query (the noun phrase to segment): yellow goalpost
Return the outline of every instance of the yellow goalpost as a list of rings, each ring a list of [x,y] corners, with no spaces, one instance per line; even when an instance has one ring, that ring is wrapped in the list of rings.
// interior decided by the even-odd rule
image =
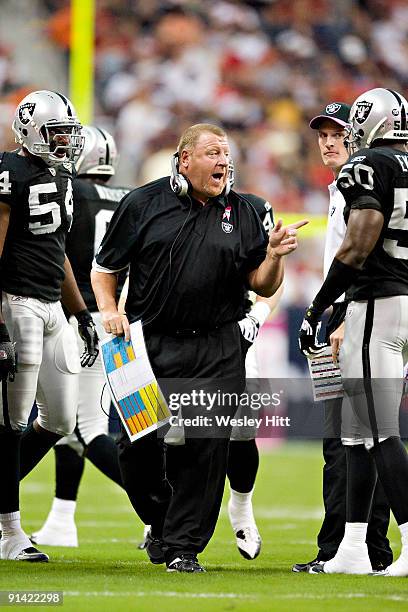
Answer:
[[[69,96],[75,107],[80,121],[84,124],[91,124],[93,120],[94,82],[94,35],[95,13],[95,0],[71,0],[71,28],[70,69]]]

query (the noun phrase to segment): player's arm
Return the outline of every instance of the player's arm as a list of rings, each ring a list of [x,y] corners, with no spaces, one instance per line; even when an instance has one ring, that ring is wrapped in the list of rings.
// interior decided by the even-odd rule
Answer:
[[[319,353],[325,345],[320,345],[316,340],[319,329],[319,321],[321,314],[341,296],[355,281],[367,258],[374,248],[380,236],[384,222],[384,217],[381,211],[377,209],[355,209],[351,208],[347,228],[346,235],[332,263],[323,285],[306,312],[299,334],[299,343],[301,351],[307,356]]]
[[[67,256],[65,256],[64,266],[65,278],[62,284],[61,291],[62,296],[61,301],[70,314],[75,315],[87,309],[86,305],[81,294],[75,279],[71,265]]]
[[[283,222],[279,219],[269,235],[269,240],[265,260],[261,263],[259,267],[249,273],[248,278],[249,285],[254,292],[263,297],[269,297],[273,295],[282,283],[284,274],[283,261],[284,256],[294,251],[298,247],[297,238],[297,229],[307,224],[308,220],[303,220],[287,226],[283,226]]]
[[[379,210],[369,209],[352,209],[350,213],[345,237],[334,259],[324,282],[313,303],[320,315],[354,283],[368,256],[374,248],[379,238],[384,222],[383,214]]]
[[[81,365],[91,367],[94,363],[99,352],[98,345],[98,337],[95,325],[91,315],[85,303],[77,285],[71,265],[67,256],[65,256],[64,266],[65,274],[65,278],[61,288],[62,302],[65,307],[71,314],[75,316],[78,322],[78,331],[84,343],[85,348],[81,358]]]
[[[117,275],[120,271],[129,267],[130,261],[138,235],[138,214],[139,206],[138,191],[136,190],[126,195],[120,203],[113,216],[94,261],[91,273],[91,282],[103,325],[106,332],[119,336],[124,335],[126,341],[130,340],[130,329],[127,317],[119,312],[116,300],[117,294],[118,279]]]
[[[341,246],[335,257],[344,264],[352,267],[361,270],[368,256],[374,248],[378,240],[382,230],[384,222],[384,216],[379,210],[371,209],[352,209],[350,213],[345,237]]]
[[[1,257],[3,250],[6,237],[9,225],[10,215],[10,206],[4,202],[0,201],[0,257]]]
[[[14,345],[10,340],[9,334],[2,315],[1,306],[1,299],[0,302],[0,378],[4,380],[8,378],[13,381],[16,367],[16,360],[15,356]],[[1,258],[8,230],[10,218],[10,206],[4,202],[0,201],[0,256]]]

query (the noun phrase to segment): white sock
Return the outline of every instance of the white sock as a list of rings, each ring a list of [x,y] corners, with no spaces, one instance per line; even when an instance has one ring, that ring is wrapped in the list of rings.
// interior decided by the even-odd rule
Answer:
[[[58,498],[54,498],[50,514],[51,514],[56,518],[58,518],[64,521],[70,517],[74,518],[76,507],[76,501],[70,500],[66,500]]]
[[[230,488],[230,498],[228,506],[229,514],[232,526],[235,532],[245,526],[249,526],[255,523],[253,512],[252,502],[253,490],[247,493],[241,493]]]
[[[24,533],[21,526],[20,511],[10,513],[0,514],[0,522],[2,533],[2,538],[6,539],[7,538]]]
[[[399,529],[401,534],[402,546],[401,552],[399,558],[390,565],[386,570],[388,575],[398,577],[408,577],[408,522],[403,524],[399,525]]]
[[[346,522],[345,527],[345,531],[343,539],[341,545],[348,546],[352,546],[365,545],[367,532],[368,523],[350,523]]]

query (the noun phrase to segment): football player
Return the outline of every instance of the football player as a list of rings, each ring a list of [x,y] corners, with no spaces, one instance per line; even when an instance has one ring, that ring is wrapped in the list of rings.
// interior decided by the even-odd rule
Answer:
[[[78,547],[77,530],[74,517],[79,486],[84,467],[85,457],[116,483],[121,484],[117,449],[113,438],[108,435],[109,394],[105,394],[105,405],[101,408],[101,398],[104,385],[104,376],[100,355],[91,369],[83,368],[79,376],[79,400],[75,432],[59,441],[54,448],[56,464],[56,491],[51,510],[42,528],[30,537],[35,544]],[[90,281],[90,273],[94,256],[117,204],[129,190],[107,185],[108,181],[115,175],[118,157],[115,141],[109,132],[98,127],[84,126],[82,133],[85,138],[84,148],[76,164],[77,175],[73,182],[73,199],[74,203],[73,224],[67,239],[66,251],[71,263],[76,280],[87,307],[92,314],[100,338],[105,336]],[[122,286],[119,282],[119,292]]]
[[[65,242],[72,218],[72,177],[73,163],[83,148],[83,136],[72,103],[62,94],[44,90],[30,93],[18,105],[12,127],[20,149],[0,154],[0,236],[5,238],[1,261],[2,310],[5,323],[1,324],[2,340],[7,342],[6,325],[18,355],[18,368],[13,382],[3,379],[0,418],[0,484],[1,559],[47,561],[49,557],[35,549],[21,527],[19,507],[19,479],[31,470],[58,439],[72,432],[74,427],[80,365],[74,330],[67,322],[60,301],[61,297],[67,309],[77,317],[79,329],[86,343],[83,362],[91,362],[97,355],[97,336],[92,320],[76,285],[69,262],[65,254]],[[38,417],[24,432],[32,406],[37,397]]]
[[[259,463],[259,454],[256,442],[257,427],[246,426],[240,427],[234,426],[232,430],[229,449],[227,472],[230,486],[230,497],[228,503],[228,516],[235,535],[237,547],[241,555],[248,560],[254,559],[259,555],[261,548],[261,538],[255,521],[252,500]],[[269,298],[256,297],[253,293],[254,303],[249,302],[247,316],[238,323],[245,338],[254,343],[259,330],[278,303],[282,293],[282,285],[275,294]],[[259,391],[259,370],[256,355],[256,346],[252,344],[248,350],[245,361],[246,381],[246,391],[249,395]],[[240,194],[254,207],[268,233],[274,228],[273,211],[269,202],[262,198],[253,194]],[[252,417],[250,406],[240,406],[236,415],[237,419],[246,415]]]
[[[408,342],[408,233],[407,216],[408,182],[407,126],[408,102],[398,93],[389,89],[377,88],[366,92],[355,100],[350,113],[351,128],[349,142],[355,152],[341,170],[336,184],[345,198],[346,235],[331,265],[324,283],[307,311],[299,333],[299,341],[302,352],[310,356],[322,350],[317,337],[321,314],[346,290],[351,298],[345,320],[345,333],[340,355],[340,362],[345,390],[351,405],[344,401],[342,420],[342,439],[346,448],[347,470],[347,501],[345,533],[335,556],[323,564],[312,567],[310,572],[362,574],[370,573],[372,569],[366,543],[367,528],[377,474],[383,486],[401,533],[402,547],[400,557],[382,573],[392,576],[408,576],[408,456],[399,434],[399,409],[403,384],[403,370]]]

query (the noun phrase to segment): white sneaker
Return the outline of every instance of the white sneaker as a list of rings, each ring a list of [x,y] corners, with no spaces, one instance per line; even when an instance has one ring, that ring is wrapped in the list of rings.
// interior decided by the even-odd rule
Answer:
[[[367,545],[347,546],[340,544],[340,545],[336,554],[332,559],[317,566],[310,567],[309,574],[322,573],[331,574],[336,573],[362,575],[372,574],[372,568],[368,553]]]
[[[42,528],[38,531],[33,533],[30,538],[32,543],[43,545],[65,547],[78,547],[78,541],[77,528],[74,521],[65,522],[64,524],[47,519]]]
[[[249,560],[253,560],[260,554],[261,546],[262,541],[256,525],[253,525],[242,528],[235,533],[237,546],[240,553],[245,559]]]
[[[377,572],[373,573],[378,576],[401,577],[408,577],[408,555],[401,553],[400,557],[394,562],[384,570]]]
[[[231,525],[235,534],[237,547],[241,555],[248,560],[254,560],[260,553],[262,541],[254,519],[252,506],[252,502],[246,503],[238,506],[233,504],[231,497],[228,503],[228,513]]]
[[[8,538],[2,538],[0,542],[0,555],[2,560],[11,560],[35,562],[48,562],[49,558],[46,554],[39,551],[35,548],[31,546],[31,542],[26,534],[23,531],[21,534],[17,534]]]

